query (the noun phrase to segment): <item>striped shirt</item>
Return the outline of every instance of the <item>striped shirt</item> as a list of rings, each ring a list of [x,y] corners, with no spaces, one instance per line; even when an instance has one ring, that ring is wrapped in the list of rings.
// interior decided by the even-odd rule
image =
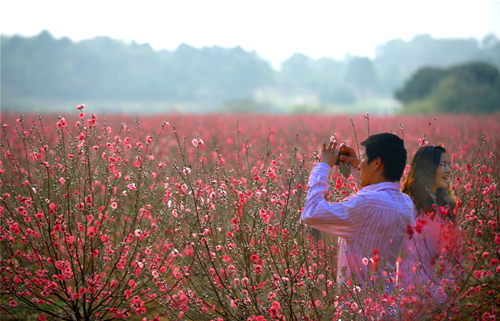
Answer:
[[[322,231],[330,233],[339,237],[339,243],[337,281],[339,285],[350,279],[364,286],[367,280],[367,272],[370,272],[375,283],[385,285],[385,280],[395,283],[393,279],[397,261],[407,236],[407,225],[415,226],[413,202],[410,197],[400,192],[400,184],[387,182],[367,186],[363,188],[356,194],[347,198],[341,202],[331,204],[324,199],[324,194],[329,189],[328,180],[330,165],[323,163],[317,163],[311,173],[309,179],[309,188],[306,202],[301,217],[302,221],[308,225]],[[384,270],[389,272],[384,276]],[[352,269],[358,272],[353,273]],[[356,280],[353,280],[355,274]]]

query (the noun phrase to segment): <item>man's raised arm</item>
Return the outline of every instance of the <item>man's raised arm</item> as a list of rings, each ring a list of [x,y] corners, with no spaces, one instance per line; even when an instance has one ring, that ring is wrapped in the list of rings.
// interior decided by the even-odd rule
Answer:
[[[311,172],[309,179],[309,188],[306,203],[302,212],[301,218],[303,222],[310,226],[322,231],[328,232],[346,239],[352,239],[357,234],[365,209],[364,197],[359,195],[349,198],[345,201],[331,204],[324,199],[324,196],[329,187],[328,182],[329,173],[338,158],[338,153],[336,149],[336,143],[329,143],[328,149],[324,143],[321,153],[322,162],[317,164]]]

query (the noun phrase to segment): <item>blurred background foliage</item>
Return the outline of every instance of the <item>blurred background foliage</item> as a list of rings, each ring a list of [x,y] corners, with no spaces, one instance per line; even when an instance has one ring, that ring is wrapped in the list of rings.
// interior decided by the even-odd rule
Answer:
[[[447,112],[490,113],[500,110],[500,78],[498,69],[489,64],[483,63],[470,63],[443,69],[435,68],[423,68],[418,70],[405,84],[402,89],[398,90],[395,94],[396,98],[405,103],[403,111],[416,113],[423,112]]]
[[[414,113],[431,112],[495,112],[500,110],[500,41],[493,33],[481,39],[437,39],[427,35],[418,35],[410,40],[394,39],[376,47],[374,58],[347,55],[342,59],[327,58],[313,59],[301,53],[294,54],[277,68],[254,51],[246,51],[240,47],[226,48],[216,46],[197,48],[182,43],[176,50],[155,50],[148,44],[128,43],[107,37],[101,37],[75,42],[67,38],[55,39],[47,30],[34,37],[1,36],[1,101],[3,110],[59,111],[61,107],[82,102],[93,105],[95,109],[113,112],[354,112],[378,112],[393,113],[403,104],[401,111]]]

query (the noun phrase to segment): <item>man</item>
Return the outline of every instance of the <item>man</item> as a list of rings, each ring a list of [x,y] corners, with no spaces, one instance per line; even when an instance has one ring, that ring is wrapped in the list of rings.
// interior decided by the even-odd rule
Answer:
[[[339,236],[339,243],[337,281],[341,288],[359,283],[364,288],[368,285],[385,287],[394,285],[396,264],[404,242],[408,225],[414,226],[413,203],[410,197],[400,192],[399,181],[406,166],[407,152],[402,139],[391,133],[380,133],[369,137],[362,142],[361,161],[357,159],[354,149],[342,144],[337,152],[337,143],[324,144],[321,153],[321,162],[316,164],[310,175],[307,199],[301,218],[304,223],[319,230]],[[350,162],[354,169],[353,174],[357,176],[357,168],[360,168],[359,175],[361,191],[341,202],[330,204],[323,197],[329,187],[328,182],[329,173],[339,157],[341,162]]]

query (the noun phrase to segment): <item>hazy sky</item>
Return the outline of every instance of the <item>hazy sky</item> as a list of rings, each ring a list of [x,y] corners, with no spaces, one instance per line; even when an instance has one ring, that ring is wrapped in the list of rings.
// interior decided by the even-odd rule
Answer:
[[[255,50],[262,56],[274,62],[285,60],[297,51],[315,58],[326,56],[341,58],[348,52],[352,54],[373,56],[375,46],[393,38],[411,39],[415,34],[428,33],[435,37],[472,37],[481,38],[491,31],[500,37],[500,2],[472,1],[324,1],[284,1],[280,0],[224,1],[220,0],[130,1],[100,0],[72,1],[38,0],[32,1],[13,0],[2,1],[0,17],[0,30],[3,35],[35,35],[45,29],[57,38],[67,36],[76,41],[102,35],[127,41],[148,42],[156,49],[165,48],[174,50],[181,42],[197,47],[217,45],[225,47],[241,46],[247,50]]]

